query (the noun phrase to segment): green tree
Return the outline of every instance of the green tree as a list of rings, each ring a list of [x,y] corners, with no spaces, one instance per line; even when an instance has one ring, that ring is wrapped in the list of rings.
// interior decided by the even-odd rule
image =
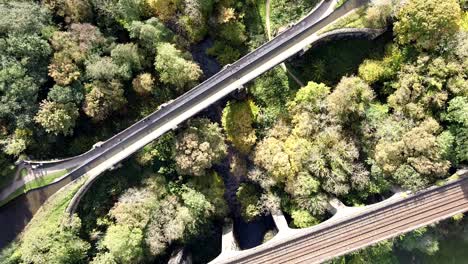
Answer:
[[[60,228],[48,226],[44,226],[40,231],[36,229],[36,232],[28,234],[23,240],[20,248],[22,261],[28,263],[36,263],[40,264],[53,263],[79,263],[86,258],[86,253],[89,248],[89,244],[78,237],[78,229],[75,228],[62,230]]]
[[[29,76],[27,71],[19,62],[13,61],[8,61],[3,63],[0,73],[0,120],[8,121],[12,130],[17,127],[25,127],[32,123],[34,114],[37,108],[37,94],[39,89],[38,85],[31,76]]]
[[[294,210],[291,212],[291,216],[293,220],[292,225],[297,228],[304,228],[309,227],[315,225],[319,223],[319,220],[312,216],[308,211],[299,209],[300,210]]]
[[[350,125],[353,126],[363,118],[366,111],[374,97],[373,91],[364,81],[357,77],[343,77],[334,90],[327,99],[327,106],[329,111],[332,116],[337,118],[342,124]]]
[[[436,236],[425,227],[423,227],[401,237],[398,243],[399,246],[408,251],[418,250],[429,255],[434,255],[439,249],[439,242]]]
[[[207,54],[213,56],[215,56],[218,62],[223,65],[226,65],[235,61],[240,58],[241,54],[239,50],[228,45],[228,44],[221,41],[215,41],[214,45],[208,49],[207,50]]]
[[[413,189],[417,189],[423,187],[432,181],[446,175],[450,166],[450,162],[444,159],[442,155],[444,151],[437,139],[441,129],[439,124],[433,119],[427,119],[416,126],[405,131],[403,130],[398,138],[383,137],[377,144],[375,148],[375,161],[385,174],[390,176],[399,184],[406,188]]]
[[[401,44],[413,44],[420,49],[427,49],[431,50],[437,47],[438,44],[442,44],[450,38],[458,31],[461,17],[461,12],[460,7],[456,0],[439,1],[437,0],[409,0],[401,3],[401,7],[397,8],[396,16],[397,20],[394,25],[394,30],[396,34],[396,40]]]
[[[447,109],[447,113],[444,115],[444,119],[449,122],[450,122],[449,129],[453,138],[453,145],[449,144],[446,148],[454,152],[453,163],[458,164],[468,161],[468,115],[467,117],[468,109],[468,101],[467,97],[460,96],[454,98],[450,101]]]
[[[253,160],[256,165],[265,170],[276,182],[285,184],[285,190],[302,204],[306,205],[306,198],[316,196],[312,192],[304,195],[303,190],[311,188],[319,181],[322,190],[337,195],[347,195],[351,189],[361,191],[369,189],[369,173],[359,161],[359,150],[352,140],[345,136],[340,126],[333,125],[327,109],[327,103],[336,98],[337,94],[329,95],[330,89],[323,84],[311,83],[298,91],[295,98],[288,103],[289,114],[286,119],[278,121],[264,139],[258,143],[253,154]],[[336,112],[346,111],[353,112],[355,108],[347,109],[337,108]],[[356,111],[359,115],[363,114],[358,107]],[[311,202],[310,207],[313,211],[315,206]]]
[[[177,171],[183,175],[187,175],[200,176],[205,175],[207,169],[211,168],[212,165],[220,161],[227,154],[227,147],[224,141],[225,139],[218,124],[216,123],[211,123],[208,119],[203,118],[192,120],[187,128],[182,131],[177,135],[174,153]]]
[[[83,87],[80,85],[69,86],[61,87],[63,86],[54,85],[49,91],[47,95],[47,100],[52,101],[63,104],[70,103],[74,103],[78,105],[81,104],[82,101],[84,97],[83,92]]]
[[[209,210],[211,212],[205,216],[213,216],[219,219],[221,219],[228,214],[228,208],[225,198],[224,200],[225,186],[222,177],[218,173],[214,172],[209,172],[206,176],[202,177],[192,177],[187,184],[187,185],[206,197],[206,200],[212,205],[206,206]],[[204,216],[198,216],[202,218]]]
[[[97,18],[103,19],[104,16],[114,18],[108,21],[104,20],[103,22],[107,25],[110,23],[114,23],[116,22],[123,26],[127,26],[134,21],[139,21],[149,16],[150,16],[148,7],[147,0],[119,0],[111,1],[91,0],[97,8],[99,13]]]
[[[387,65],[382,61],[376,60],[372,60],[368,59],[363,62],[359,67],[359,77],[361,77],[364,81],[370,85],[371,85],[380,81],[387,79],[391,72],[390,71]]]
[[[388,104],[399,113],[411,118],[421,120],[428,116],[436,116],[446,107],[446,103],[452,94],[463,94],[465,88],[459,88],[457,82],[461,84],[466,78],[463,73],[464,66],[459,61],[448,58],[422,55],[417,58],[415,63],[404,65],[400,71],[398,80],[391,85],[396,89],[388,98]]]
[[[136,159],[139,164],[143,166],[151,166],[159,173],[163,175],[169,174],[170,175],[174,173],[175,169],[175,164],[173,158],[173,152],[175,137],[173,133],[170,132],[165,134],[156,140],[151,143],[147,145],[136,154]]]
[[[83,74],[81,68],[83,67],[85,62],[90,56],[95,55],[94,59],[99,58],[99,56],[104,50],[108,48],[109,41],[104,37],[97,27],[90,24],[71,24],[68,31],[55,31],[50,40],[50,41],[55,52],[51,63],[49,66],[49,75],[53,78],[57,85],[66,86],[70,85],[75,81],[80,80],[80,78]]]
[[[155,69],[159,72],[161,83],[174,85],[180,93],[187,87],[196,83],[203,73],[198,65],[193,62],[190,54],[186,52],[182,52],[173,45],[168,43],[158,45],[157,50],[157,54],[155,62]]]
[[[127,103],[127,101],[124,96],[124,91],[120,82],[113,80],[108,82],[96,81],[91,82],[93,83],[86,84],[85,88],[87,92],[85,97],[85,101],[83,107],[84,113],[96,121],[101,121],[107,118],[111,113],[120,109]]]
[[[259,191],[257,189],[253,184],[242,183],[239,187],[236,193],[237,198],[241,205],[241,213],[244,220],[248,221],[252,221],[263,213],[260,201]]]
[[[30,34],[39,33],[51,24],[51,16],[47,9],[34,2],[24,1],[2,1],[0,4],[0,35],[23,34]]]
[[[45,6],[59,16],[63,17],[67,23],[74,23],[90,21],[93,15],[91,3],[87,0],[44,0],[43,2]]]
[[[38,112],[35,117],[35,121],[41,125],[48,132],[57,135],[61,133],[65,135],[69,135],[73,133],[73,129],[77,118],[79,116],[78,109],[75,104],[69,103],[63,104],[51,101],[44,100],[40,105],[40,108]]]
[[[5,57],[1,60],[17,60],[27,71],[29,76],[35,79],[38,84],[42,84],[46,82],[48,61],[52,51],[47,41],[39,35],[33,34],[28,35],[12,34],[4,38],[0,38],[0,54]]]
[[[222,113],[222,125],[227,135],[227,139],[233,143],[233,144],[241,153],[248,154],[251,148],[255,143],[256,139],[255,130],[253,127],[257,114],[258,110],[257,106],[251,101],[230,102],[228,102]]]
[[[185,30],[188,37],[191,42],[197,42],[203,39],[206,34],[208,30],[208,19],[211,14],[213,7],[215,1],[211,0],[184,0],[183,14],[179,19],[179,23]]]
[[[139,52],[137,45],[131,43],[126,44],[120,44],[116,45],[114,49],[111,52],[111,57],[114,62],[122,68],[124,72],[127,72],[126,76],[132,76],[141,71],[142,67],[142,58]]]
[[[152,13],[160,18],[161,20],[166,21],[172,18],[174,18],[173,17],[180,6],[182,2],[181,0],[147,0],[147,2],[149,6]]]
[[[255,79],[253,86],[248,90],[254,97],[256,102],[261,108],[261,112],[259,117],[261,122],[271,125],[278,116],[282,115],[285,111],[285,105],[292,93],[286,73],[280,67],[276,67]]]
[[[147,52],[153,55],[155,54],[157,45],[162,42],[166,42],[170,41],[173,37],[173,33],[161,22],[156,18],[152,18],[144,22],[138,21],[133,21],[127,28],[128,32],[129,30],[130,37],[136,39],[139,45]]]
[[[226,23],[221,25],[220,34],[219,32],[221,39],[222,39],[227,43],[234,46],[239,46],[243,44],[247,39],[245,26],[242,22],[238,21],[231,21],[233,22]]]
[[[155,81],[153,77],[150,73],[142,73],[133,79],[132,84],[132,86],[136,93],[137,93],[141,95],[147,95],[155,92],[156,84],[155,86]]]
[[[115,79],[120,79],[127,80],[131,78],[131,73],[128,68],[121,67],[117,64],[114,61],[111,57],[103,57],[99,58],[93,58],[87,63],[86,68],[86,76],[90,79],[94,80],[109,81]]]
[[[140,261],[143,257],[143,250],[142,245],[144,236],[142,230],[138,228],[131,228],[126,225],[114,225],[109,227],[102,241],[102,246],[106,248],[112,256],[114,260],[118,263],[136,263]]]

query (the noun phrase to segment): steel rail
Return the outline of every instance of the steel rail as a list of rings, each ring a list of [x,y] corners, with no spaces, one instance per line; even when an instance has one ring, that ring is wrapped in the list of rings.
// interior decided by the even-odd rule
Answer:
[[[467,210],[468,206],[468,201],[464,200],[464,203],[458,200],[456,204],[444,204],[442,208],[439,205],[439,209],[443,209],[442,211],[426,210],[424,214],[415,214],[408,218],[415,219],[404,223],[397,222],[387,226],[383,226],[377,230],[383,229],[383,231],[377,234],[373,233],[369,234],[365,232],[359,236],[354,237],[350,239],[345,240],[345,242],[352,242],[345,245],[335,244],[340,246],[316,255],[313,253],[309,255],[303,254],[301,255],[299,260],[294,262],[293,259],[297,259],[297,256],[284,262],[293,263],[318,263],[329,259],[338,256],[345,254],[344,252],[350,251],[352,244],[357,244],[362,241],[368,242],[360,244],[373,244],[386,239],[390,234],[390,238],[395,235],[395,231],[389,227],[397,228],[399,230],[413,229],[413,227],[423,225],[427,222],[426,219],[437,219],[442,218],[447,215],[447,211],[456,212]],[[356,246],[353,248],[358,248],[361,246]],[[277,262],[275,259],[275,263],[281,263],[283,262]],[[340,250],[341,248],[345,248],[344,250]],[[355,238],[355,240],[350,240]]]
[[[419,204],[415,210],[411,210],[410,214],[406,214],[403,212],[398,211],[396,207],[396,213],[391,217],[380,217],[379,219],[375,219],[374,223],[370,225],[364,225],[360,223],[356,223],[356,226],[351,231],[343,232],[337,235],[329,237],[328,236],[324,239],[320,241],[312,240],[313,238],[306,240],[307,244],[297,248],[289,249],[299,253],[295,255],[303,256],[312,252],[311,256],[316,252],[320,252],[320,254],[325,254],[327,253],[327,249],[338,241],[337,239],[343,239],[347,240],[367,234],[374,237],[376,233],[372,233],[368,230],[376,230],[390,226],[394,226],[395,229],[406,225],[405,220],[413,218],[416,216],[427,214],[436,213],[439,211],[433,209],[440,209],[441,205],[449,204],[449,205],[460,201],[460,192],[450,194],[451,199],[440,199],[434,202],[429,202],[422,207]],[[279,263],[286,262],[291,260],[291,255],[289,254],[287,259],[275,257],[275,262]],[[362,230],[362,226],[366,226],[366,230]],[[399,221],[394,221],[396,217]],[[464,203],[468,203],[466,199]]]
[[[351,236],[357,232],[359,232],[358,228],[364,225],[369,228],[380,225],[382,223],[376,223],[381,219],[372,219],[373,221],[370,226],[365,223],[361,223],[359,218],[358,221],[352,223],[353,227],[349,226],[341,226],[337,225],[338,228],[332,230],[332,233],[325,233],[318,236],[309,236],[303,241],[301,241],[301,244],[296,243],[293,245],[287,245],[287,250],[284,248],[275,249],[274,252],[270,251],[267,256],[269,259],[274,258],[276,262],[281,263],[282,261],[286,261],[290,259],[292,254],[288,253],[292,251],[312,252],[312,250],[321,250],[327,247],[330,243],[334,243],[338,238],[345,236]],[[252,258],[248,260],[249,263],[253,261],[260,263],[266,261],[264,258],[266,256],[262,256],[259,258]],[[438,201],[432,202],[431,200],[432,205],[429,210],[433,209],[439,205]],[[312,239],[315,247],[310,248],[307,244],[303,244],[304,242],[309,243]],[[451,194],[453,195],[457,195],[453,200],[455,201],[459,199],[458,194]],[[406,212],[397,212],[401,214],[407,213]],[[246,263],[244,262],[238,262],[241,263]],[[438,200],[443,200],[442,198]]]

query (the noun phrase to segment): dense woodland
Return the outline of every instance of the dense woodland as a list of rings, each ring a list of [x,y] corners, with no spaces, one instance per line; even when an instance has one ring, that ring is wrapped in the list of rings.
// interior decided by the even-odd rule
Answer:
[[[351,206],[367,204],[389,196],[395,187],[413,191],[441,182],[468,162],[468,5],[465,0],[410,0],[406,1],[376,1],[362,16],[380,26],[388,24],[388,32],[375,41],[344,40],[327,43],[287,62],[287,67],[306,84],[302,88],[279,66],[250,82],[245,91],[238,92],[188,121],[177,130],[166,134],[137,153],[118,170],[106,173],[85,196],[73,221],[64,218],[63,211],[75,190],[62,191],[34,219],[20,238],[3,251],[0,263],[165,263],[173,251],[184,247],[191,252],[195,263],[206,263],[220,253],[220,229],[228,217],[239,217],[249,223],[281,209],[294,228],[309,227],[328,219],[327,202],[334,197]],[[10,182],[15,160],[56,158],[77,155],[157,109],[159,105],[177,97],[208,77],[206,65],[194,59],[196,47],[208,40],[209,47],[201,54],[221,66],[235,61],[267,40],[264,25],[264,0],[64,0],[20,1],[0,0],[0,188]],[[398,263],[394,250],[431,255],[437,253],[439,241],[450,233],[466,234],[465,221],[461,215],[437,227],[428,227],[338,259],[332,263]],[[272,1],[272,29],[275,34],[311,10],[317,1],[295,0]],[[347,47],[342,43],[356,43]]]

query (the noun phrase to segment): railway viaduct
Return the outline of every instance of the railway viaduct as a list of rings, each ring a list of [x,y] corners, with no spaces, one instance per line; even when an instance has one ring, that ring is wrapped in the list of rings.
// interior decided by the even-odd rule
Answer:
[[[321,224],[305,229],[290,229],[281,213],[276,213],[273,217],[278,232],[273,239],[261,245],[251,249],[240,251],[235,247],[234,238],[230,229],[224,229],[222,252],[211,264],[248,263],[320,263],[390,238],[395,237],[420,227],[428,225],[450,217],[454,215],[468,211],[468,173],[468,169],[457,172],[460,179],[451,181],[442,186],[435,186],[416,193],[399,192],[386,200],[376,204],[363,207],[347,207],[336,203],[334,216]]]

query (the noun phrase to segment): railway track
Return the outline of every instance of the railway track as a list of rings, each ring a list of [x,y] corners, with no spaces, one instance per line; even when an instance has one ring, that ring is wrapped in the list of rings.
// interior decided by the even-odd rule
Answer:
[[[240,255],[219,263],[319,263],[355,250],[401,234],[425,225],[436,222],[455,214],[468,210],[468,179],[463,179],[441,187],[433,188],[414,195],[410,197],[382,207],[372,209],[367,212],[334,222],[317,230],[307,231],[294,238],[287,240],[277,245]]]

